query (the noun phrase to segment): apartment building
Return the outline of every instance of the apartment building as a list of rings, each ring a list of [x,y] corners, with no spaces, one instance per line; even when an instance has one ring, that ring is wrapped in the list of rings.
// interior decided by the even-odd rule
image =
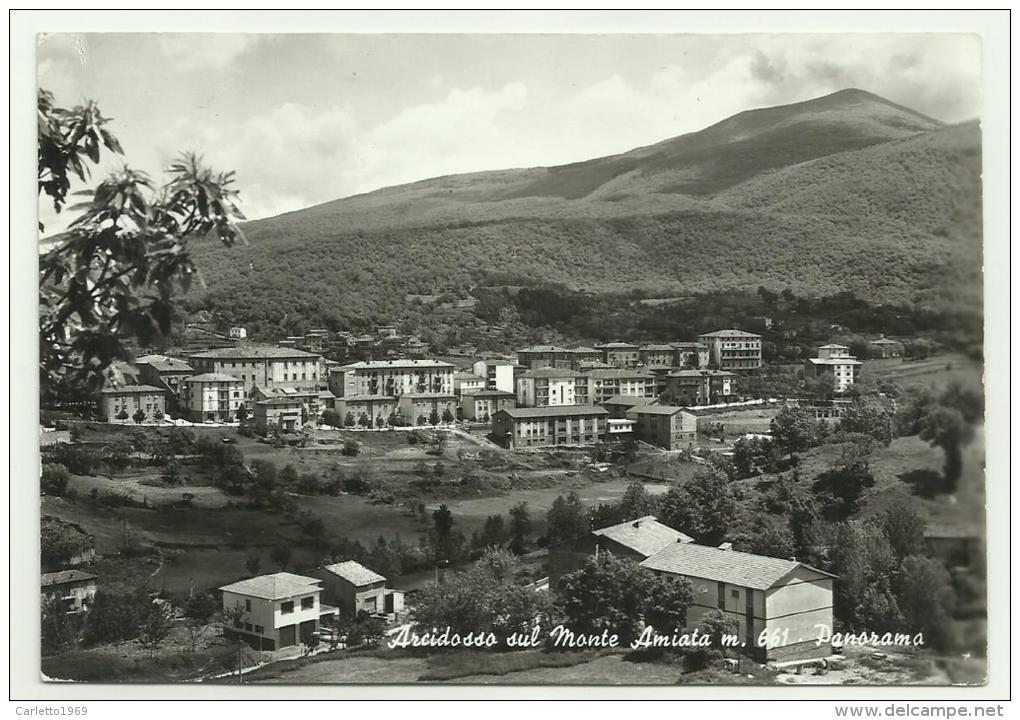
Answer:
[[[245,402],[245,391],[243,383],[236,377],[220,373],[203,373],[186,378],[182,383],[180,403],[185,418],[194,422],[209,420],[231,421],[235,418],[239,406]]]
[[[347,419],[349,415],[353,423],[360,425],[362,417],[366,418],[369,427],[377,427],[381,418],[384,423],[388,423],[390,416],[397,413],[397,399],[391,396],[369,395],[354,395],[352,396],[334,398],[333,404],[334,410],[339,416],[342,423],[347,424]]]
[[[461,372],[454,372],[453,379],[454,395],[460,395],[466,392],[477,390],[484,390],[487,386],[487,379],[473,373]]]
[[[690,369],[707,368],[709,364],[709,357],[710,353],[709,348],[706,344],[698,342],[675,342],[670,344],[675,353],[674,362],[674,367],[685,369]]]
[[[735,394],[735,374],[729,371],[715,370],[679,370],[669,372],[665,377],[665,388],[662,399],[672,404],[680,406],[712,405],[730,401]]]
[[[514,393],[516,386],[516,379],[528,369],[520,364],[504,360],[494,360],[490,359],[476,361],[472,367],[473,374],[486,380],[484,387],[488,389]]]
[[[460,396],[460,417],[466,420],[471,420],[488,423],[499,410],[510,409],[516,407],[514,394],[498,390],[478,389],[463,392]]]
[[[835,344],[829,344],[818,348],[818,357],[808,359],[805,365],[805,378],[814,378],[831,384],[834,392],[840,393],[844,392],[859,379],[860,370],[862,363],[850,354],[848,347]]]
[[[697,420],[696,416],[680,407],[667,405],[639,405],[626,410],[626,418],[636,421],[632,432],[636,439],[669,450],[678,450],[691,448],[696,440],[697,432]]]
[[[676,367],[676,350],[673,346],[666,344],[650,344],[639,347],[639,364],[645,366],[652,365],[657,366]]]
[[[587,376],[569,369],[561,369],[546,367],[527,371],[517,379],[516,397],[517,407],[537,407],[587,404],[589,400],[589,388]]]
[[[881,337],[868,343],[868,357],[875,359],[900,358],[904,356],[904,347],[902,342],[882,337]]]
[[[498,411],[493,417],[493,438],[509,449],[544,446],[573,446],[594,445],[606,435],[609,412],[604,408],[588,405],[568,405],[541,407],[506,409]]]
[[[303,426],[302,419],[303,404],[300,398],[280,396],[253,402],[252,408],[255,430],[261,435],[266,435],[275,428],[284,433],[295,432]]]
[[[530,370],[549,367],[559,369],[575,369],[575,354],[567,348],[553,345],[537,345],[521,349],[516,352],[518,364]]]
[[[630,368],[637,367],[640,363],[640,347],[634,344],[623,342],[611,342],[600,344],[594,347],[602,353],[602,361],[606,364],[616,368]]]
[[[620,368],[596,368],[587,372],[590,402],[599,405],[616,395],[632,395],[642,397],[656,397],[656,379],[654,374],[647,369],[635,368],[628,369]]]
[[[328,381],[330,391],[338,398],[349,396],[374,395],[396,397],[410,393],[438,393],[452,396],[454,392],[453,379],[455,368],[451,363],[427,359],[396,359],[388,360],[363,361],[338,367],[331,370]]]
[[[133,421],[134,416],[140,409],[145,415],[144,421],[152,421],[157,413],[163,415],[166,411],[166,390],[158,387],[147,385],[126,385],[119,387],[108,387],[103,389],[100,394],[99,405],[99,414],[108,423]]]
[[[698,336],[699,341],[709,348],[709,365],[716,369],[731,371],[745,371],[757,369],[762,366],[762,343],[760,335],[735,329],[730,329],[706,333]]]
[[[318,388],[321,381],[322,359],[319,355],[294,348],[267,346],[237,346],[239,347],[219,348],[190,355],[189,362],[198,374],[209,373],[230,375],[240,380],[248,393],[256,385],[266,387]]]
[[[144,384],[164,388],[167,392],[167,408],[173,410],[177,408],[181,397],[181,384],[183,380],[196,374],[194,369],[187,363],[179,359],[157,354],[141,356],[135,360],[135,367],[138,373],[138,379]]]

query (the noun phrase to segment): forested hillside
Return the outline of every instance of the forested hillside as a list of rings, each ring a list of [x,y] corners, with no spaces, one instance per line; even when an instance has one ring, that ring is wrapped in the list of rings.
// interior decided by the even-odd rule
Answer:
[[[708,129],[617,156],[556,168],[500,171],[434,179],[366,194],[247,224],[248,245],[225,250],[213,243],[193,248],[208,289],[188,296],[189,308],[210,310],[223,321],[247,324],[250,332],[273,335],[322,326],[338,329],[402,320],[414,313],[412,295],[469,298],[471,289],[498,274],[505,283],[524,285],[555,283],[591,293],[633,292],[656,298],[733,289],[791,289],[804,297],[850,291],[873,302],[936,308],[963,305],[981,311],[980,130],[976,123],[949,127],[862,91],[846,91],[805,103],[742,113]]]

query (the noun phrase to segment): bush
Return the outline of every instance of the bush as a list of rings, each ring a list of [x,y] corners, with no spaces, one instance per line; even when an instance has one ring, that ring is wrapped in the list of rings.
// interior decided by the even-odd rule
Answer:
[[[349,457],[356,457],[360,452],[360,446],[358,442],[354,440],[347,440],[344,445],[341,451],[342,454]]]
[[[70,478],[67,468],[63,465],[58,463],[49,463],[42,466],[41,483],[40,487],[42,494],[46,495],[63,496],[67,489]]]

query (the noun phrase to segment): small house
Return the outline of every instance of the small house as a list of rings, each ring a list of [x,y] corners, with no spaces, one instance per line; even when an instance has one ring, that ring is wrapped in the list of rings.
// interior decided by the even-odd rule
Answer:
[[[89,605],[95,597],[97,576],[78,570],[66,570],[58,572],[43,573],[41,577],[41,598],[52,607],[67,614],[78,614],[87,610]]]
[[[398,616],[404,611],[404,592],[385,588],[388,579],[355,561],[346,561],[318,568],[310,573],[322,582],[325,596],[330,602],[334,602],[345,614],[354,615],[361,611],[378,615],[382,614]]]
[[[262,650],[272,650],[295,645],[299,642],[307,643],[313,634],[320,630],[321,625],[334,623],[338,613],[336,608],[319,602],[322,591],[320,579],[284,572],[249,578],[220,588],[224,615],[232,620],[231,626],[224,630],[226,636],[242,640]]]

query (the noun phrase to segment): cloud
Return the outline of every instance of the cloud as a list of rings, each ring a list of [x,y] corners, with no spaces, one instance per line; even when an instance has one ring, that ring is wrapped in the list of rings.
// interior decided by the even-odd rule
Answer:
[[[188,34],[167,33],[158,36],[157,45],[163,57],[178,71],[209,70],[224,70],[257,43],[257,36],[251,35],[219,33]]]

